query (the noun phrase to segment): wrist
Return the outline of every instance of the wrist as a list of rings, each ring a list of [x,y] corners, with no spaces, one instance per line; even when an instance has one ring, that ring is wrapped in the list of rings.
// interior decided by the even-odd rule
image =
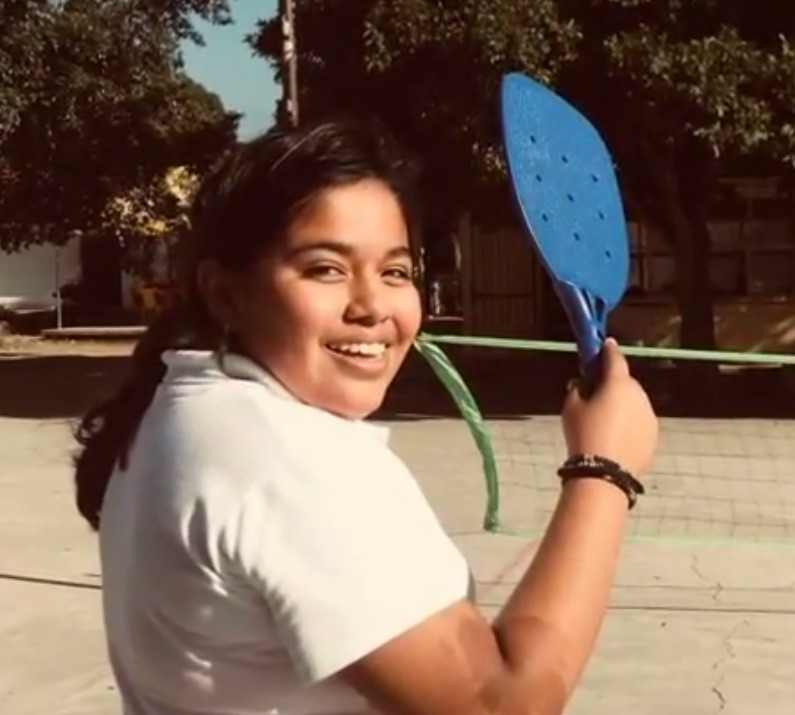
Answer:
[[[623,494],[627,502],[628,509],[633,509],[639,496],[645,493],[643,485],[628,471],[615,461],[591,454],[579,454],[571,457],[557,470],[563,485],[580,482],[599,482],[614,489]]]
[[[606,480],[598,478],[570,478],[561,480],[561,493],[568,499],[574,499],[578,501],[588,502],[592,507],[605,506],[617,506],[623,511],[628,511],[627,504],[627,496],[613,484]]]

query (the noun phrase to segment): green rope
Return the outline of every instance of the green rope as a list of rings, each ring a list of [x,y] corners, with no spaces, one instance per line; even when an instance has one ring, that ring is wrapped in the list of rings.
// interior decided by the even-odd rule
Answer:
[[[451,395],[479,450],[483,466],[487,493],[487,504],[484,519],[484,529],[496,533],[499,523],[499,480],[493,443],[475,398],[460,374],[439,344],[568,353],[576,353],[576,345],[572,343],[487,337],[423,334],[415,341],[415,348],[428,362],[436,375]],[[725,364],[730,363],[776,365],[795,365],[795,355],[696,350],[673,348],[622,346],[622,353],[631,356],[660,359],[708,361]]]
[[[416,341],[415,346],[418,351],[428,362],[432,369],[451,395],[470,431],[480,452],[484,471],[487,496],[487,502],[483,525],[485,530],[495,532],[498,526],[499,520],[499,481],[493,444],[476,401],[471,391],[448,357],[440,347],[421,338]]]
[[[625,355],[648,358],[679,360],[709,361],[720,363],[764,364],[771,365],[795,365],[795,355],[682,349],[678,348],[645,347],[626,345],[622,345],[621,350]],[[576,345],[572,343],[534,340],[526,340],[502,338],[446,335],[422,334],[420,340],[427,343],[446,344],[466,346],[553,352],[576,352]]]

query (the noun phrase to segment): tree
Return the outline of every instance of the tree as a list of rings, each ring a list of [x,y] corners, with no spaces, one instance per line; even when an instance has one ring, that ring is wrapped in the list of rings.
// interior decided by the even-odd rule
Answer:
[[[39,57],[43,49],[42,43],[50,16],[49,0],[8,0],[0,5],[0,27],[4,28],[0,36],[0,143],[4,140],[18,124],[21,113],[40,90],[40,83],[43,77],[43,67]]]
[[[187,17],[190,11],[218,21],[225,21],[226,0],[68,0],[62,4],[44,0],[9,0],[0,13],[16,12],[18,22],[9,24],[13,31],[0,41],[0,157],[0,246],[8,250],[36,241],[63,242],[75,231],[90,233],[102,228],[113,200],[159,181],[171,167],[183,166],[199,171],[234,141],[237,116],[227,112],[218,98],[188,78],[180,69],[179,38],[195,36]]]
[[[186,167],[175,167],[146,185],[133,189],[128,195],[116,197],[108,206],[105,213],[105,238],[111,236],[118,241],[126,268],[133,274],[147,281],[158,277],[162,280],[175,280],[174,251],[189,226],[189,215],[190,203],[199,183],[199,176]],[[158,255],[164,256],[167,260],[160,266],[154,258]],[[158,266],[163,275],[156,276]]]
[[[441,0],[297,0],[297,29],[303,117],[335,108],[368,109],[377,113],[424,158],[435,206],[452,216],[467,208],[483,219],[506,214],[503,202],[508,195],[499,131],[498,92],[500,78],[506,71],[519,70],[548,82],[589,115],[604,134],[614,154],[627,203],[669,241],[676,259],[676,297],[682,318],[681,341],[684,346],[707,348],[715,346],[712,300],[709,283],[709,234],[706,221],[721,171],[738,161],[775,165],[784,173],[795,153],[795,54],[788,38],[795,36],[795,13],[772,0],[749,3],[742,0],[535,0],[449,1]],[[250,43],[277,67],[280,48],[277,22],[263,21]]]

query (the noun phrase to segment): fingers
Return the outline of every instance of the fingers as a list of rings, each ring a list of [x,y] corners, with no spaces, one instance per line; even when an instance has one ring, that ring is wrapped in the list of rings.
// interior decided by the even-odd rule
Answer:
[[[630,371],[628,363],[622,353],[615,339],[611,338],[607,338],[604,344],[602,356],[604,375],[606,379],[611,379],[626,378],[630,376]]]
[[[601,359],[604,379],[607,380],[626,378],[630,377],[630,371],[629,366],[618,345],[614,338],[607,338],[604,343]],[[569,380],[566,389],[568,402],[583,400],[582,390],[582,380],[578,378]]]

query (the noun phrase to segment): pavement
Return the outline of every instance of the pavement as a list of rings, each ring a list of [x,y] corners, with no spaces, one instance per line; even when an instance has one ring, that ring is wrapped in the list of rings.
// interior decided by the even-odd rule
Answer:
[[[661,454],[633,519],[609,613],[597,650],[568,712],[572,715],[751,715],[791,715],[795,698],[792,657],[795,645],[795,422],[760,420],[729,421],[665,419]],[[115,715],[121,712],[105,660],[101,623],[101,590],[95,538],[73,510],[69,463],[71,446],[68,423],[64,418],[0,417],[0,495],[0,714],[11,715]],[[562,451],[555,417],[522,417],[489,421],[499,461],[501,481],[501,527],[497,535],[481,531],[485,494],[478,454],[463,422],[457,419],[406,417],[392,421],[394,447],[412,467],[446,527],[473,564],[481,607],[491,616],[501,606],[529,561],[556,495],[554,468]]]

